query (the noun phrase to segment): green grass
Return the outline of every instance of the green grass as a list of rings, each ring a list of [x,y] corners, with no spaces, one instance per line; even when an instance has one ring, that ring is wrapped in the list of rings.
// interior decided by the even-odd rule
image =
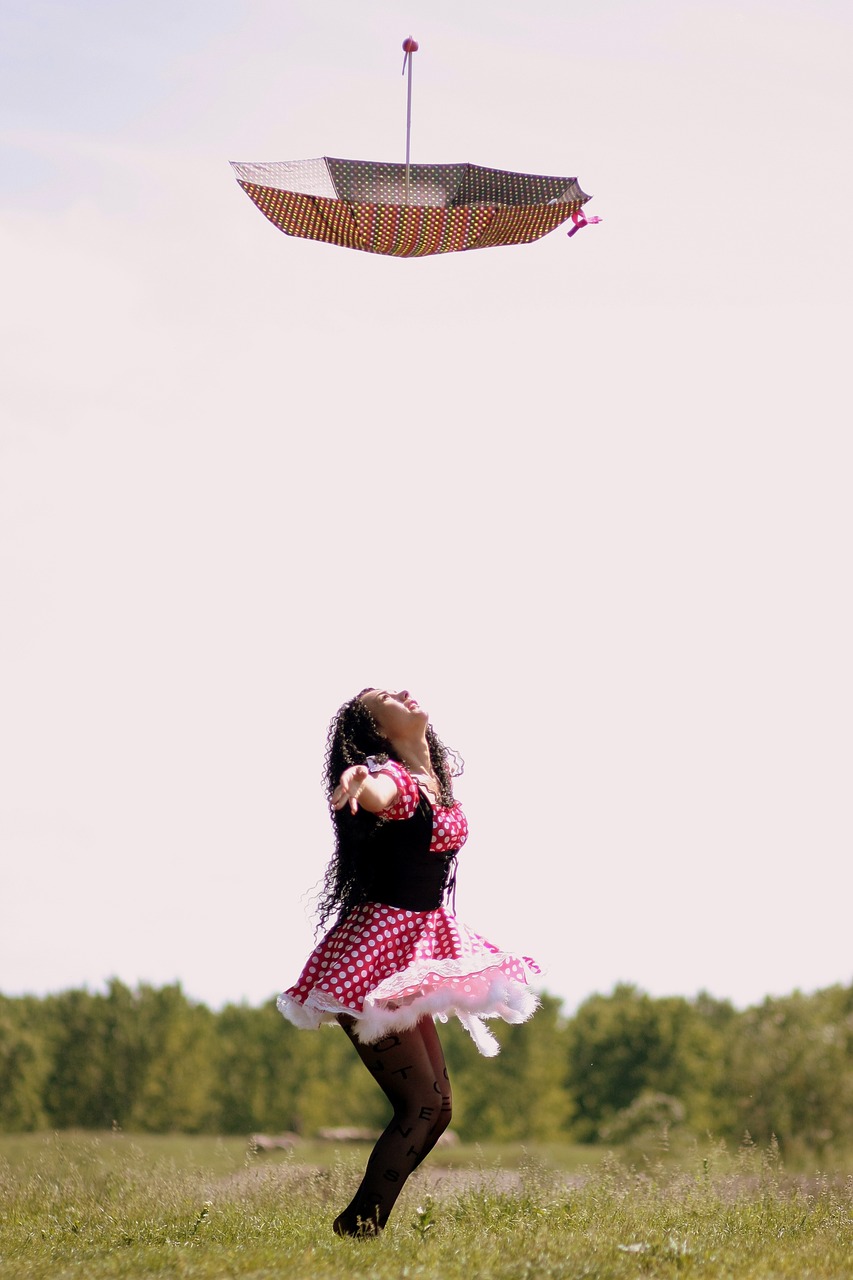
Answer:
[[[274,1277],[324,1280],[351,1275],[379,1280],[419,1277],[446,1280],[520,1280],[527,1277],[689,1277],[775,1280],[784,1277],[849,1278],[853,1270],[853,1178],[785,1174],[774,1152],[696,1151],[681,1169],[642,1162],[636,1169],[605,1155],[594,1169],[578,1170],[577,1149],[459,1148],[441,1153],[441,1181],[417,1174],[403,1193],[390,1227],[378,1241],[338,1240],[330,1231],[331,1217],[349,1199],[365,1150],[329,1150],[328,1146],[300,1147],[297,1157],[253,1157],[239,1139],[70,1134],[0,1138],[0,1276],[23,1280],[185,1277],[191,1280]]]

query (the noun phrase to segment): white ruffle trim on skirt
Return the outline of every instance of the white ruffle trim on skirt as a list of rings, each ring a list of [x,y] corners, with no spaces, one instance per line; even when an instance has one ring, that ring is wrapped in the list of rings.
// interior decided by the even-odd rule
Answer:
[[[540,1000],[525,983],[507,975],[504,970],[507,960],[518,966],[518,959],[499,952],[491,956],[465,956],[454,959],[419,959],[381,981],[365,998],[362,1012],[354,1011],[329,993],[315,989],[302,1001],[285,992],[277,998],[277,1008],[288,1021],[303,1029],[315,1029],[325,1023],[333,1023],[341,1013],[350,1019],[356,1037],[363,1043],[374,1043],[387,1035],[412,1028],[421,1018],[430,1016],[444,1022],[454,1015],[470,1034],[481,1054],[490,1058],[499,1052],[499,1043],[485,1025],[484,1019],[499,1018],[511,1024],[526,1022],[539,1006]]]

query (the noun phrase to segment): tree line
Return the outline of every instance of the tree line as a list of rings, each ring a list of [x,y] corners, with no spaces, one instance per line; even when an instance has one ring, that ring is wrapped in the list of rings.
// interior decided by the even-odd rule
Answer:
[[[773,998],[742,1011],[709,996],[654,998],[630,985],[619,985],[609,995],[592,995],[569,1017],[557,999],[545,995],[541,1011],[524,1027],[494,1026],[503,1048],[499,1058],[484,1061],[454,1019],[441,1032],[455,1095],[453,1127],[464,1141],[571,1140],[592,1143],[625,1143],[662,1130],[739,1141],[747,1131],[758,1144],[775,1138],[783,1149],[821,1154],[853,1148],[853,985]],[[117,1125],[129,1131],[241,1134],[292,1132],[308,1138],[326,1126],[383,1126],[388,1107],[342,1034],[334,1028],[302,1033],[283,1020],[272,1001],[259,1007],[231,1004],[216,1012],[187,997],[179,985],[129,987],[114,978],[103,993],[75,989],[42,997],[0,997],[0,1131],[13,1132],[72,1127],[102,1129]]]

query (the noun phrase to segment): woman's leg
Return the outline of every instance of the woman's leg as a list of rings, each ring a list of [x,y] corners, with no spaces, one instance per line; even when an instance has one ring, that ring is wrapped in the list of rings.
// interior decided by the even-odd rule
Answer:
[[[352,1201],[334,1222],[334,1229],[338,1234],[353,1235],[374,1233],[383,1228],[407,1178],[433,1146],[449,1121],[450,1092],[442,1050],[431,1019],[423,1020],[410,1030],[394,1033],[371,1045],[362,1044],[355,1037],[350,1019],[342,1017],[340,1021],[365,1065],[385,1093],[393,1107],[393,1117],[373,1149],[361,1183]]]
[[[430,1153],[450,1123],[452,1115],[452,1091],[443,1051],[435,1024],[431,1018],[424,1018],[419,1024],[433,1071],[434,1081],[433,1087],[437,1101],[438,1111],[426,1142],[422,1146],[418,1164]]]

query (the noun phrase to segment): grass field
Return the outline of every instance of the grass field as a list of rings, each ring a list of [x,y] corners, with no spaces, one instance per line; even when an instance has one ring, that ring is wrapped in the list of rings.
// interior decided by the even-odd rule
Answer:
[[[667,1165],[642,1160],[633,1167],[606,1153],[569,1147],[455,1148],[437,1153],[407,1185],[387,1232],[378,1241],[339,1240],[330,1232],[331,1217],[348,1199],[365,1157],[365,1150],[303,1145],[296,1155],[259,1157],[239,1139],[62,1134],[0,1137],[0,1276],[14,1280],[123,1277],[252,1278],[415,1277],[455,1280],[521,1280],[528,1277],[735,1277],[739,1280],[853,1276],[853,1178],[840,1174],[786,1175],[774,1152],[709,1148]]]

